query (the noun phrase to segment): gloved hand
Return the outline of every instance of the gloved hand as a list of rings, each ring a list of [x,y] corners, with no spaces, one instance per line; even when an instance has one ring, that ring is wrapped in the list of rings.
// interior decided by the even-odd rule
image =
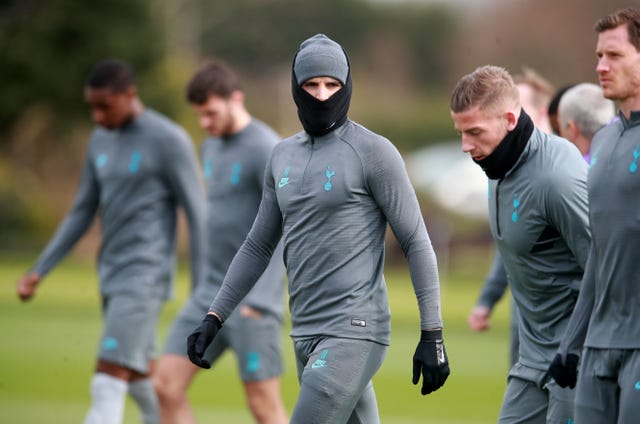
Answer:
[[[187,339],[188,355],[191,362],[200,367],[207,369],[211,368],[211,364],[206,360],[203,359],[204,352],[211,343],[222,326],[221,322],[215,315],[207,314],[201,323]]]
[[[548,373],[557,383],[561,387],[568,387],[572,389],[575,387],[577,381],[578,365],[579,357],[574,354],[567,354],[564,363],[563,363],[561,354],[556,354],[549,367]]]
[[[441,387],[445,382],[450,373],[448,360],[442,337],[442,330],[432,330],[430,331],[422,330],[420,339],[413,357],[413,377],[412,381],[414,385],[418,383],[421,372],[423,379],[421,393],[425,395],[434,391]]]

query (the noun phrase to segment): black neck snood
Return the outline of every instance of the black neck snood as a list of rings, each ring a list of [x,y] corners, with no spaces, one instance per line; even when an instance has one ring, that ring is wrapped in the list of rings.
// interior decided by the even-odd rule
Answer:
[[[345,85],[328,99],[324,101],[319,100],[309,94],[297,83],[297,79],[294,72],[292,72],[292,92],[294,101],[298,109],[298,115],[304,129],[307,133],[315,137],[321,136],[325,135],[339,127],[346,122],[352,91],[352,83],[350,71],[349,71]]]
[[[515,164],[526,146],[531,135],[534,129],[534,124],[530,117],[525,112],[522,108],[521,113],[515,128],[509,132],[492,153],[482,160],[474,160],[483,170],[489,179],[502,179],[506,174]]]

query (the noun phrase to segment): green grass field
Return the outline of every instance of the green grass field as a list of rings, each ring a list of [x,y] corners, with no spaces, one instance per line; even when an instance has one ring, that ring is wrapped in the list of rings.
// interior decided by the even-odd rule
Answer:
[[[8,424],[55,423],[81,423],[89,403],[88,387],[95,361],[95,352],[101,326],[95,270],[93,264],[71,259],[65,260],[46,278],[36,297],[30,303],[21,303],[15,293],[15,282],[34,258],[12,258],[5,255],[0,261],[0,273],[4,282],[0,287],[0,332],[3,338],[0,350],[0,422]],[[432,423],[447,424],[495,423],[506,381],[508,350],[508,303],[503,301],[495,311],[492,330],[483,334],[474,334],[466,327],[466,317],[473,304],[488,264],[484,261],[461,258],[448,264],[454,270],[442,278],[442,306],[445,325],[445,341],[452,371],[446,385],[436,393],[423,397],[411,382],[411,358],[419,336],[417,308],[410,281],[404,269],[394,269],[386,271],[392,314],[392,341],[386,360],[374,380],[382,424]],[[236,376],[236,365],[232,355],[227,354],[213,370],[201,373],[192,387],[190,395],[199,423],[211,422],[240,424],[253,422],[244,404],[241,386]],[[288,412],[292,411],[298,389],[287,321],[283,335],[286,369],[283,379],[283,395]],[[158,340],[162,343],[171,320],[184,300],[188,284],[186,279],[187,267],[180,265],[175,297],[163,311]],[[139,423],[135,405],[128,400],[125,423]]]

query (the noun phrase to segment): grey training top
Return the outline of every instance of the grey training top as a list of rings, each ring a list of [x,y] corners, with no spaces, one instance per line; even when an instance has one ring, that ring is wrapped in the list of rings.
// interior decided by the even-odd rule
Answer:
[[[590,244],[590,237],[587,219],[588,210],[586,185],[587,175],[587,165],[575,146],[566,140],[543,132],[536,128],[517,162],[502,180],[489,180],[489,211],[491,231],[502,256],[514,300],[520,313],[519,332],[521,340],[519,362],[528,367],[545,371],[556,352],[577,298]]]
[[[207,137],[202,146],[202,161],[207,193],[207,239],[206,284],[195,294],[210,297],[215,296],[221,285],[230,263],[245,239],[252,225],[259,208],[263,187],[265,171],[272,149],[281,139],[269,126],[253,118],[249,125],[238,133],[227,137]],[[242,302],[258,310],[270,312],[282,319],[284,312],[284,278],[285,270],[280,247],[278,255],[274,255],[269,266],[256,285]]]
[[[418,202],[399,152],[388,140],[351,121],[347,121],[343,126],[322,137],[313,138],[302,132],[276,145],[268,167],[262,201],[258,215],[247,239],[231,264],[223,285],[210,308],[225,319],[242,297],[252,286],[267,265],[271,253],[282,236],[289,282],[292,337],[310,337],[322,335],[370,340],[385,344],[390,342],[390,315],[383,272],[385,231],[388,222],[407,258],[419,307],[422,329],[442,327],[438,273],[435,255],[425,227]]]
[[[493,310],[495,305],[503,296],[508,286],[508,281],[502,258],[498,250],[495,252],[490,271],[486,278],[477,302],[477,304],[487,307],[489,310]]]
[[[640,326],[637,319],[640,302],[640,291],[637,286],[640,273],[640,195],[640,110],[631,113],[628,121],[621,112],[618,119],[597,132],[592,141],[592,154],[588,180],[589,216],[592,234],[591,254],[588,261],[578,304],[560,350],[564,353],[568,351],[576,353],[580,351],[583,340],[586,347],[609,349],[640,349]]]
[[[92,134],[78,190],[72,207],[32,270],[44,276],[62,259],[87,230],[99,208],[101,212],[101,229],[102,241],[98,261],[101,294],[106,295],[127,292],[137,292],[167,297],[171,294],[174,264],[176,213],[177,204],[183,205],[189,224],[192,280],[194,285],[201,281],[204,255],[204,219],[205,207],[202,183],[198,173],[198,166],[193,145],[185,131],[167,118],[147,108],[144,113],[114,131],[97,127]]]

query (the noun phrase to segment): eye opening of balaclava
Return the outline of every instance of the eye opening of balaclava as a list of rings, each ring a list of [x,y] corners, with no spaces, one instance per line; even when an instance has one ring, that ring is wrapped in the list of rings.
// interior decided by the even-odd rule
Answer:
[[[302,42],[294,58],[292,68],[292,92],[294,101],[297,105],[299,118],[305,131],[312,136],[323,136],[336,129],[346,122],[352,91],[352,85],[350,67],[348,56],[339,44],[322,34],[318,34]],[[303,82],[316,77],[331,77],[343,83],[342,87],[329,98],[323,101],[317,99],[304,90],[301,86]]]

